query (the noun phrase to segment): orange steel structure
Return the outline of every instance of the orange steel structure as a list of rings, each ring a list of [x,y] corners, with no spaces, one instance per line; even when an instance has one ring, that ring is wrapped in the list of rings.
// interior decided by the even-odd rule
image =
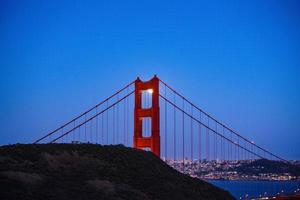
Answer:
[[[134,120],[134,135],[133,140],[134,148],[141,149],[149,148],[154,154],[160,157],[160,120],[159,115],[160,117],[159,102],[159,78],[155,75],[151,80],[143,82],[138,77],[135,81],[135,97]],[[142,92],[147,90],[152,92],[152,106],[149,108],[142,108]],[[147,117],[151,119],[151,136],[147,137],[143,136],[143,131],[142,127],[143,119]]]

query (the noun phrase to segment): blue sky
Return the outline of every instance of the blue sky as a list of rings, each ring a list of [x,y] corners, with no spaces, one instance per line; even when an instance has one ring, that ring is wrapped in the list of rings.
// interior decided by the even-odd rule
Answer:
[[[0,132],[0,144],[21,142],[28,143],[89,107],[95,104],[138,76],[145,80],[156,74],[199,106],[247,137],[270,150],[288,159],[300,159],[300,11],[300,4],[297,0],[267,1],[114,1],[10,1],[0,0]]]

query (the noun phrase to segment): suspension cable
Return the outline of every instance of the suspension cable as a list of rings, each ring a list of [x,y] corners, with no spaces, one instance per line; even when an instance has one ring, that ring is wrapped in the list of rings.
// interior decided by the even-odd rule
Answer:
[[[219,133],[214,130],[208,126],[204,124],[197,119],[192,116],[182,109],[178,107],[178,106],[174,104],[166,98],[161,95],[158,95],[162,98],[177,109],[183,113],[183,116],[186,115],[191,118],[195,121],[199,123],[210,131],[211,131],[216,134],[220,137],[235,145],[244,150],[257,156],[262,159],[265,158],[261,156],[256,154],[257,153],[250,151],[252,150],[245,149],[243,146],[239,145],[233,141]]]
[[[75,121],[83,116],[93,110],[97,107],[98,107],[121,92],[132,85],[133,83],[134,85],[134,81],[131,82],[124,87],[119,90],[107,98],[96,105],[92,107],[86,111],[69,121],[65,123],[56,129],[47,134],[39,139],[38,139],[32,144],[35,144],[39,142],[49,136],[55,133],[59,130],[65,127],[74,121]]]
[[[55,142],[61,138],[68,134],[79,127],[80,127],[88,122],[92,120],[96,117],[105,112],[116,105],[117,104],[123,100],[128,97],[135,92],[133,91],[131,92],[125,96],[109,106],[97,114],[91,117],[85,121],[81,123],[74,128],[68,131],[62,135],[51,141],[50,143],[54,143]]]
[[[276,158],[285,162],[289,162],[288,161],[281,157],[274,154],[260,146],[256,145],[258,144],[253,143],[249,140],[238,133],[232,129],[230,128],[226,125],[222,123],[215,118],[211,116],[211,115],[204,111],[200,108],[198,107],[179,93],[174,89],[166,83],[160,79],[159,80],[160,82],[165,85],[172,91],[177,95],[193,106],[195,108],[204,114],[208,117],[215,121],[217,123],[224,127],[230,131],[233,131],[231,132],[247,142],[248,143],[255,146],[256,147]]]

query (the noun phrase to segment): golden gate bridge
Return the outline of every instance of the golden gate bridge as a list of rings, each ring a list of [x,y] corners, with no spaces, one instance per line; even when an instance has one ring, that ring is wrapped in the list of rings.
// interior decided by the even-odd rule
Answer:
[[[287,162],[287,160],[244,137],[236,131],[218,120],[194,104],[187,98],[174,89],[155,75],[150,81],[142,81],[138,78],[99,103],[35,141],[34,143],[92,143],[105,145],[120,144],[130,147],[152,151],[156,155],[168,163],[170,160],[175,161],[180,161],[180,171],[186,174],[186,162],[191,161],[205,162],[210,161],[237,161],[263,159]]]

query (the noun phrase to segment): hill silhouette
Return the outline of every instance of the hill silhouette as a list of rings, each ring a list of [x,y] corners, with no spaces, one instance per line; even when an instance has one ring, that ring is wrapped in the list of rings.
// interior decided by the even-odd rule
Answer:
[[[176,171],[150,152],[143,151],[125,147],[120,145],[114,146],[104,146],[92,144],[39,144],[35,145],[25,144],[15,144],[17,145],[0,146],[0,199],[11,200],[19,199],[28,200],[47,199],[64,200],[83,200],[88,199],[127,200],[149,200],[153,199],[157,200],[168,199],[182,200],[197,199],[234,199],[229,193],[201,180],[189,177]]]
[[[243,173],[253,175],[251,174],[257,175],[261,173],[274,173],[276,174],[289,173],[293,176],[300,176],[300,166],[281,161],[277,161],[264,159],[259,159],[250,163],[244,164],[240,166],[235,168],[236,170],[237,171]]]

